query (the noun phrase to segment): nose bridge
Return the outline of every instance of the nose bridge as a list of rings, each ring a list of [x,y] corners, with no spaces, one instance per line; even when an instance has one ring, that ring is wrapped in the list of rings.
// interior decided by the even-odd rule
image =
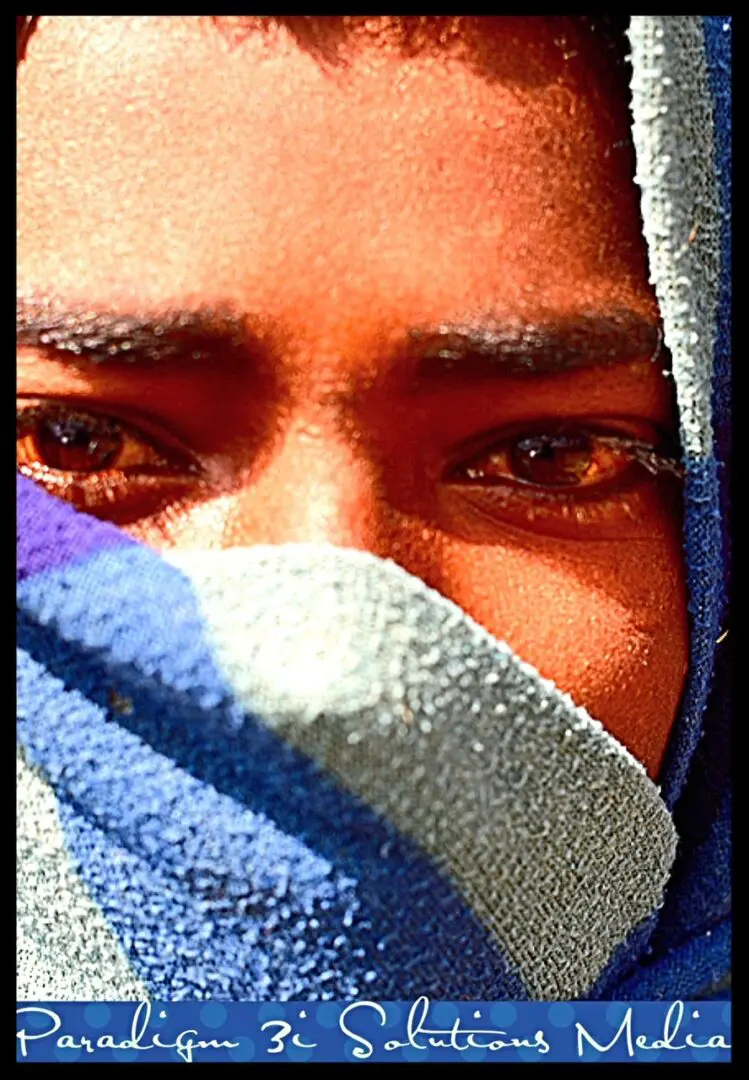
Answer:
[[[325,543],[382,553],[384,503],[378,466],[364,450],[359,440],[346,434],[333,422],[297,422],[290,425],[270,459],[258,474],[248,480],[237,498],[228,531],[228,542],[233,546],[250,546],[254,544]]]

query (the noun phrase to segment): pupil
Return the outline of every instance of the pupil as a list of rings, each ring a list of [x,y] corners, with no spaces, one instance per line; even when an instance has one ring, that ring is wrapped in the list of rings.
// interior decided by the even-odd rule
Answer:
[[[515,444],[512,454],[513,466],[517,476],[534,484],[550,486],[569,486],[581,482],[592,463],[592,451],[589,439],[583,435],[560,435],[531,436],[520,440]]]
[[[47,419],[42,422],[38,434],[39,447],[44,463],[50,467],[64,471],[92,472],[108,468],[116,458],[120,450],[122,439],[115,428],[103,421],[98,421],[88,417],[67,416]]]

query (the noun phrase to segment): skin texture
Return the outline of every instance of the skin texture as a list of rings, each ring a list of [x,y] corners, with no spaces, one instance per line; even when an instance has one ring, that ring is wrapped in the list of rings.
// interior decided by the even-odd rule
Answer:
[[[624,475],[623,454],[600,458],[615,479],[575,494],[520,486],[502,457],[502,484],[466,484],[454,468],[497,442],[568,421],[599,434],[627,436],[654,446],[673,425],[671,386],[662,359],[652,359],[659,319],[647,272],[621,87],[572,18],[496,17],[464,32],[458,23],[447,47],[426,31],[423,46],[404,57],[394,25],[354,25],[331,63],[306,51],[282,28],[238,33],[195,17],[42,17],[19,72],[18,281],[28,310],[101,312],[161,320],[167,339],[174,312],[201,310],[212,327],[232,326],[226,339],[217,330],[209,354],[89,363],[84,354],[54,352],[38,335],[21,336],[18,360],[20,404],[52,398],[129,425],[131,454],[188,455],[197,472],[126,485],[103,473],[86,478],[84,491],[59,473],[41,477],[48,486],[154,545],[223,546],[322,540],[391,558],[453,600],[598,718],[657,776],[685,679],[688,638],[677,483],[638,467]],[[419,377],[419,361],[440,351],[440,326],[516,328],[532,354],[535,331],[612,311],[638,317],[647,329],[601,365],[581,332],[575,340],[582,362],[536,376],[476,368],[458,347],[449,376]]]

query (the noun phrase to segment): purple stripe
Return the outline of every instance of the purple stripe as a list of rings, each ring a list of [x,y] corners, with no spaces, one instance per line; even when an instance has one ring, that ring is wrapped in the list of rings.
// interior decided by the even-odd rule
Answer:
[[[136,544],[129,537],[116,527],[75,510],[67,503],[53,497],[27,478],[17,475],[17,579],[22,581],[33,575],[78,562],[96,552]]]

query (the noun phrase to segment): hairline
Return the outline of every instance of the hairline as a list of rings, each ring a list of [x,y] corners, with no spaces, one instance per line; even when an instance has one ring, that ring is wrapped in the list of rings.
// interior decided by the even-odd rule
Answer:
[[[269,15],[225,16],[211,15],[206,18],[216,26],[227,31],[228,25],[224,20],[232,19],[231,26],[239,39],[253,32],[267,32],[279,27],[287,31],[299,47],[323,63],[332,64],[340,62],[340,47],[363,24],[358,20],[365,20],[374,16],[333,16]],[[450,52],[460,40],[454,20],[469,19],[471,31],[475,37],[481,21],[501,16],[385,16],[401,34],[398,45],[407,56],[427,52]],[[609,54],[607,59],[617,67],[626,67],[628,63],[626,31],[630,16],[564,16],[578,26],[585,27],[601,48],[606,48]],[[24,58],[29,40],[37,28],[40,15],[16,16],[17,46],[17,67]]]

